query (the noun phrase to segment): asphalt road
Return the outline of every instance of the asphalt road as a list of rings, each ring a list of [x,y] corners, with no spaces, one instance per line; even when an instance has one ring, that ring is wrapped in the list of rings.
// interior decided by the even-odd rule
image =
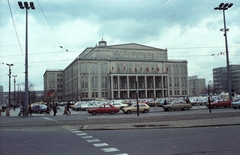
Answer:
[[[39,127],[1,127],[0,155],[5,155],[53,155],[131,155],[196,155],[240,155],[240,134],[239,136],[240,126],[211,127],[197,128],[184,128],[162,129],[134,130],[92,130],[84,131],[78,130],[78,126],[43,126]]]

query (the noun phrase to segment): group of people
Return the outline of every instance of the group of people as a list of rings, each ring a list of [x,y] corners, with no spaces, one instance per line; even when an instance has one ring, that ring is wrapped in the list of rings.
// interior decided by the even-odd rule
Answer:
[[[53,103],[50,108],[49,104],[48,106],[47,104],[47,109],[46,114],[49,114],[49,116],[52,108],[53,111],[53,115],[56,116],[57,112],[57,108],[58,104],[57,103]],[[65,107],[63,115],[64,114],[71,114],[70,109],[70,103],[69,101]],[[24,106],[22,105],[21,104],[20,109],[18,116],[24,115]],[[32,109],[30,104],[28,107],[28,115],[30,115],[31,117],[32,113]]]

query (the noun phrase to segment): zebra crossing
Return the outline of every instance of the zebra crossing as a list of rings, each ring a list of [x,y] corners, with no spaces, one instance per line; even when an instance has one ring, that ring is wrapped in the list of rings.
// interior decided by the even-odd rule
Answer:
[[[112,147],[108,144],[98,139],[93,137],[94,136],[89,135],[86,133],[77,129],[75,128],[77,127],[68,126],[64,126],[62,127],[76,135],[77,136],[81,137],[81,138],[86,140],[86,142],[90,143],[94,146],[101,149],[103,152],[110,153],[114,153],[116,155],[128,155],[130,154],[124,153],[120,153],[120,150],[118,148]]]

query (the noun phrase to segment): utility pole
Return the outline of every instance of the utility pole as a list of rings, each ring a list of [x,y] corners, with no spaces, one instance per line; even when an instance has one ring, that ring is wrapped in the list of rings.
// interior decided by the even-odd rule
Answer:
[[[8,101],[8,105],[6,109],[6,116],[10,116],[10,110],[11,104],[10,106],[11,98],[11,66],[13,66],[13,64],[7,64],[5,65],[9,66],[9,75],[8,73],[9,77],[9,93],[8,97],[9,97]]]
[[[16,79],[17,75],[13,75],[14,81],[14,105],[13,103],[14,110],[15,112],[16,102],[15,104],[16,98],[16,91],[15,93],[16,87]]]

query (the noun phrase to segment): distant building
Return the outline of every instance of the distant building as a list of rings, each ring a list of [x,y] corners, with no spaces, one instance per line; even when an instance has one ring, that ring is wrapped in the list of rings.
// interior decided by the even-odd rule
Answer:
[[[46,70],[44,74],[44,92],[45,100],[52,101],[62,101],[63,99],[63,75],[64,71],[62,70]]]
[[[107,46],[107,41],[100,41],[98,46],[86,48],[76,59],[63,70],[47,70],[44,74],[44,92],[50,96],[51,94],[51,90],[54,90],[54,96],[64,95],[57,100],[64,100],[68,101],[73,100],[90,100],[98,98],[136,98],[136,82],[137,80],[138,96],[140,98],[158,98],[172,96],[188,96],[188,83],[187,79],[188,75],[187,68],[187,60],[168,60],[167,49],[161,49],[133,43]],[[56,76],[62,74],[62,81],[57,81],[61,78]],[[63,87],[63,91],[58,91],[58,87]]]
[[[4,99],[3,96],[4,98],[3,93],[3,86],[0,86],[0,106],[4,104]]]
[[[198,96],[202,94],[206,93],[206,86],[205,79],[203,78],[199,78],[196,76],[192,76],[188,77],[189,92],[189,96]]]
[[[225,67],[218,67],[220,68],[214,68],[213,71],[213,73],[214,89],[215,93],[221,94],[219,93],[226,92],[227,94],[228,90],[227,75],[227,68]],[[232,89],[234,92],[239,94],[240,92],[240,65],[230,65],[230,67],[231,83]]]

